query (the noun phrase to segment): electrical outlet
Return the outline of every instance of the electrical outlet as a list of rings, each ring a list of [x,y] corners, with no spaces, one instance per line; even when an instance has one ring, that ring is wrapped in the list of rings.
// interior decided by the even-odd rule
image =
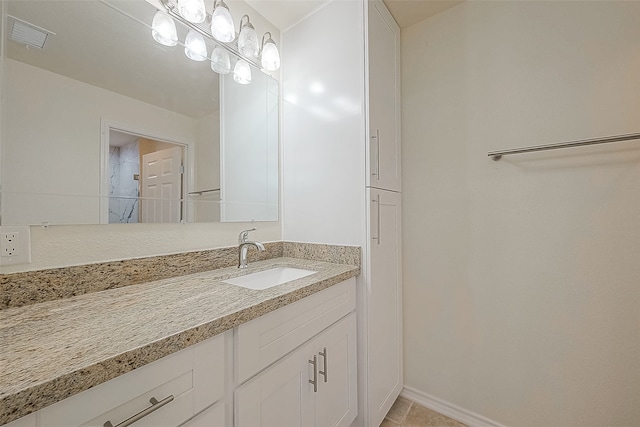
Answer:
[[[9,233],[1,233],[0,235],[2,250],[2,256],[10,257],[19,256],[19,232],[11,232]]]
[[[0,226],[0,266],[31,263],[30,238],[30,230],[29,226]]]

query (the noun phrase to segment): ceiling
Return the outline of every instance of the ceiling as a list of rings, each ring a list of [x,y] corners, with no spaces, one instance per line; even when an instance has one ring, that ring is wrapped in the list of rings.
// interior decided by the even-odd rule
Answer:
[[[168,48],[153,41],[148,25],[157,9],[148,4],[152,1],[108,0],[109,7],[102,1],[88,1],[14,0],[6,1],[8,13],[56,33],[47,43],[45,49],[28,49],[24,46],[13,42],[7,44],[7,57],[14,59],[149,103],[198,119],[218,110],[218,76],[205,64],[187,60],[181,48]],[[326,3],[326,0],[247,0],[250,6],[281,30],[285,30]],[[460,0],[384,0],[400,27],[406,27],[458,4]],[[184,39],[187,29],[179,27],[180,38]],[[122,12],[135,19],[128,19]]]
[[[419,22],[463,2],[460,0],[384,0],[385,4],[400,27],[405,28]]]
[[[110,0],[108,4],[97,1],[6,0],[8,14],[53,32],[54,36],[48,38],[44,49],[30,49],[18,43],[11,41],[6,44],[6,57],[22,62],[95,86],[99,87],[197,119],[218,111],[218,75],[211,71],[209,64],[188,60],[180,46],[172,48],[160,45],[153,40],[150,29],[142,23],[151,23],[156,9],[144,1]],[[187,30],[178,25],[179,36],[183,41]]]
[[[246,0],[250,5],[281,30],[285,30],[293,25],[322,5],[327,2],[324,0]],[[384,0],[384,2],[400,27],[405,28],[463,2],[460,0]]]

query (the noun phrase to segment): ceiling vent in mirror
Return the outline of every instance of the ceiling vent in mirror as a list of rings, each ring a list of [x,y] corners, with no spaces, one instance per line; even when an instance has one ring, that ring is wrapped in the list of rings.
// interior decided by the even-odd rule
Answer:
[[[55,35],[55,33],[34,25],[15,17],[9,15],[8,18],[9,38],[18,43],[34,48],[43,49],[49,35]]]

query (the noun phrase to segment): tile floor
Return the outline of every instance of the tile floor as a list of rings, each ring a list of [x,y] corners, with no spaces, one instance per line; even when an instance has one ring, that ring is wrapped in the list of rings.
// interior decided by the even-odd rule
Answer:
[[[386,416],[380,427],[465,427],[465,425],[402,397],[398,398]]]

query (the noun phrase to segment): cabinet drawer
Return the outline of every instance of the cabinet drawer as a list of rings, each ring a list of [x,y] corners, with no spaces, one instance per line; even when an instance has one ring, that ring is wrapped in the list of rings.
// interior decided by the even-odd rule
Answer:
[[[32,413],[7,424],[4,424],[3,427],[35,427],[37,426],[36,419],[36,413]]]
[[[189,371],[159,387],[133,399],[118,407],[106,412],[83,424],[82,427],[103,426],[108,421],[113,427],[133,416],[150,407],[159,408],[153,412],[148,414],[135,423],[136,427],[175,427],[193,415],[193,373]],[[150,403],[152,398],[159,402],[155,406]],[[164,399],[170,402],[161,406]]]
[[[227,382],[227,341],[232,339],[230,331],[180,351],[88,390],[45,408],[40,411],[40,425],[49,427],[92,426],[102,426],[108,421],[115,425],[152,406],[151,397],[160,402],[172,395],[173,400],[154,411],[135,423],[136,426],[176,426],[188,419],[196,413],[224,397]]]
[[[181,427],[224,427],[229,424],[226,419],[226,402],[222,401],[215,404],[205,410],[196,416],[180,426]]]
[[[253,320],[237,327],[235,339],[237,363],[236,368],[236,383],[240,384],[302,344],[356,308],[356,298],[355,277],[341,283]]]

